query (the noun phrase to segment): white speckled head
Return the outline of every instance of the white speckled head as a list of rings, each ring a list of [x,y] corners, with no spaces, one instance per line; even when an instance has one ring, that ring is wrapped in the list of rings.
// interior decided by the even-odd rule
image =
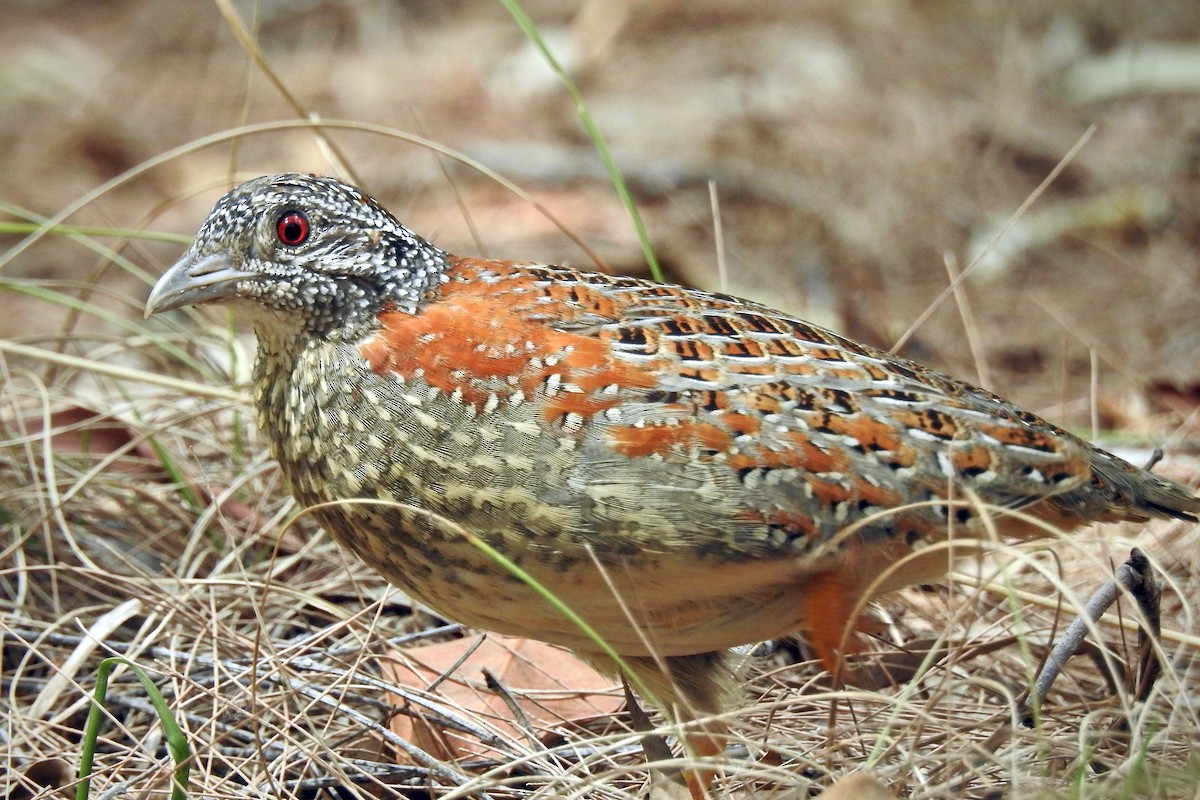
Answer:
[[[447,254],[409,231],[373,199],[353,187],[332,178],[290,174],[252,179],[231,191],[218,201],[199,231],[191,248],[157,283],[147,303],[147,315],[202,302],[236,303],[261,329],[277,326],[306,334],[356,336],[369,329],[376,314],[386,309],[414,311],[428,291],[440,282]]]

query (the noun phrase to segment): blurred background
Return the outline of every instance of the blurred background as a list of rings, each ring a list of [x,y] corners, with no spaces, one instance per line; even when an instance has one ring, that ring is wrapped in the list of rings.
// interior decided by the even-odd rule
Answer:
[[[1106,0],[744,2],[740,0],[527,0],[524,8],[577,82],[633,191],[668,279],[760,299],[882,347],[891,347],[930,309],[901,352],[989,387],[1066,425],[1126,429],[1161,442],[1195,416],[1200,376],[1200,9],[1194,0],[1113,3]],[[307,0],[219,3],[118,0],[6,1],[0,23],[0,198],[8,220],[51,215],[125,171],[145,166],[134,178],[86,203],[68,222],[192,235],[215,198],[235,180],[278,171],[338,172],[329,147],[307,130],[242,136],[149,165],[148,160],[238,125],[313,116],[409,130],[470,156],[521,185],[618,273],[645,274],[641,247],[566,90],[498,1]],[[450,251],[588,266],[590,259],[535,208],[480,174],[419,146],[369,132],[336,130],[327,134],[356,178],[410,227]],[[181,244],[136,241],[123,247],[138,270],[120,270],[65,236],[47,236],[10,258],[21,236],[0,236],[0,280],[72,291],[123,317],[139,319],[148,281],[179,255]],[[43,347],[63,339],[76,356],[113,333],[112,322],[10,290],[0,293],[0,337]],[[1031,197],[1034,201],[981,259],[956,298],[943,292]],[[252,58],[235,33],[244,24],[278,83]],[[1070,153],[1047,189],[1034,192]]]

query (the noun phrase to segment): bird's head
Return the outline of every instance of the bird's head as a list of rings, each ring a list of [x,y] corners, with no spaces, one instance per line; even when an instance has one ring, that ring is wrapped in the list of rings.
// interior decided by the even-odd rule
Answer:
[[[294,174],[257,178],[235,188],[217,202],[185,255],[160,278],[147,300],[146,315],[201,303],[216,302],[231,304],[254,323],[260,334],[295,334],[328,338],[361,336],[369,330],[379,312],[390,309],[414,311],[428,291],[440,282],[447,255],[402,226],[388,211],[360,190],[331,178]]]

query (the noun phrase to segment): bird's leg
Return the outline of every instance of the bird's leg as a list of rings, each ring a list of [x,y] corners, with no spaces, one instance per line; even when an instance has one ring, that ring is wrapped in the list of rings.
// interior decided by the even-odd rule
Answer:
[[[633,693],[627,679],[622,675],[622,684],[634,729],[642,734],[642,745],[648,763],[671,761],[672,754],[663,737],[653,733],[653,724]],[[683,739],[687,753],[698,759],[708,758],[723,753],[725,748],[724,727],[708,721],[701,730],[685,733]],[[686,785],[693,800],[707,800],[709,787],[716,774],[715,768],[690,768],[683,771],[682,782]],[[677,775],[671,774],[670,779],[678,780]]]
[[[731,679],[725,653],[720,650],[689,655],[662,657],[633,656],[622,658],[620,667],[606,657],[590,654],[583,655],[601,670],[616,670],[623,680],[629,708],[635,729],[643,733],[643,746],[650,761],[669,761],[671,752],[661,737],[649,733],[654,727],[631,694],[629,676],[636,680],[638,688],[660,708],[669,719],[679,723],[683,731],[680,737],[689,756],[698,760],[722,754],[725,748],[727,727],[719,718],[711,719],[739,695]],[[708,788],[716,774],[716,768],[685,768],[682,783],[686,783],[694,800],[705,800]]]
[[[689,753],[697,759],[710,758],[724,753],[726,741],[724,734],[713,731],[706,725],[705,729],[686,735],[686,746]],[[694,767],[685,771],[685,780],[693,800],[707,800],[709,787],[717,773],[716,767]]]
[[[835,682],[840,684],[845,668],[844,657],[856,644],[852,632],[857,629],[859,597],[857,586],[843,573],[835,570],[819,574],[809,579],[802,598],[805,638]]]

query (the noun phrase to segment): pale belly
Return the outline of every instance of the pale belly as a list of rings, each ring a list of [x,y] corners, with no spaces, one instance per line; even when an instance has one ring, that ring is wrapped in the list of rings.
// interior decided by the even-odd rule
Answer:
[[[487,630],[544,640],[576,650],[597,651],[593,633],[622,655],[683,655],[717,650],[794,632],[801,626],[802,569],[794,559],[763,563],[746,562],[724,565],[716,571],[679,553],[627,555],[601,562],[584,551],[571,558],[560,554],[545,559],[537,547],[507,545],[496,535],[488,536],[492,544],[452,522],[412,509],[383,504],[373,508],[356,503],[318,512],[324,526],[341,542],[418,601],[447,618]]]

